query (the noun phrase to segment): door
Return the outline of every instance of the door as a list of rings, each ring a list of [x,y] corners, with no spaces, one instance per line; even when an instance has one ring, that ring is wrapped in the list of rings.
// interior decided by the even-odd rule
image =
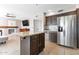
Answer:
[[[59,16],[57,20],[58,22],[58,32],[57,43],[61,45],[64,45],[65,40],[64,31],[65,21],[64,20],[64,16],[60,17]]]
[[[64,31],[65,37],[65,46],[67,46],[71,47],[70,42],[72,38],[72,16],[65,16],[65,33]]]
[[[72,20],[72,32],[73,36],[72,34],[72,41],[71,39],[70,44],[73,48],[77,48],[77,28],[78,30],[77,24],[76,15],[73,15]],[[72,42],[72,43],[71,44],[71,42]]]
[[[75,15],[68,15],[70,16],[65,16],[65,46],[72,47],[76,47],[75,43],[76,41],[76,22]]]

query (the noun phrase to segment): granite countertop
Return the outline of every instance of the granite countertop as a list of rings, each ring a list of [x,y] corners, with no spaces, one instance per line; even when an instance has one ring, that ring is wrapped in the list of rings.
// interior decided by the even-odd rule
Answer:
[[[17,34],[21,37],[30,36],[43,33],[45,32],[20,32]]]

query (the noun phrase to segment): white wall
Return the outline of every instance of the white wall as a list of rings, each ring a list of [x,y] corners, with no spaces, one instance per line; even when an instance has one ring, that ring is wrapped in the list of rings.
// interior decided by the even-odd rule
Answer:
[[[10,17],[8,21],[8,18],[0,18],[0,26],[17,26],[16,21],[18,20],[14,20],[11,18]],[[3,36],[7,36],[8,34],[8,29],[10,28],[0,28],[1,31],[2,29],[2,34]],[[17,32],[18,29],[16,27],[15,31]],[[11,19],[13,20],[10,20]]]
[[[5,26],[9,24],[7,22],[9,21],[5,20],[0,20],[0,26]]]
[[[78,5],[77,3],[76,8],[79,8],[79,4]]]
[[[34,22],[35,19],[31,19],[33,20],[29,20],[29,26],[23,26],[22,21],[22,19],[20,23],[21,25],[20,29],[21,28],[29,28],[31,32],[34,32],[34,27],[35,29]],[[42,25],[39,27],[38,23],[36,24],[40,29],[42,32],[44,29],[44,25],[43,21],[44,23],[43,17],[39,17],[41,18],[37,18],[36,20],[40,20],[42,22],[40,24]],[[36,26],[36,28],[37,28],[37,27]]]
[[[22,19],[34,19],[36,15],[40,16],[39,15],[44,13],[42,12],[47,12],[49,10],[57,11],[61,9],[67,10],[75,8],[77,6],[74,4],[68,4],[70,5],[66,4],[61,5],[63,4],[43,4],[39,5],[38,3],[38,5],[32,4],[9,4],[11,5],[6,4],[2,4],[1,6],[0,4],[0,17],[6,15],[6,13],[14,13],[12,14],[16,15],[17,18]]]
[[[42,5],[38,4],[39,5],[31,4],[3,4],[1,5],[0,6],[0,17],[3,17],[8,13],[14,14],[16,17],[16,18],[20,20],[29,19],[31,23],[30,22],[30,27],[32,31],[33,29],[33,22],[32,22],[34,18],[35,20],[35,16],[38,16],[38,19],[44,21],[43,13],[46,12],[48,12],[48,10],[52,10],[56,12],[61,9],[64,9],[65,11],[68,10],[72,9],[70,10],[75,9],[75,6],[77,5],[73,4],[68,4],[70,5],[66,4],[61,5],[63,4],[40,4]],[[45,27],[41,28],[44,29],[44,28]],[[44,24],[44,23],[43,22],[43,24]],[[23,27],[22,26],[22,28],[23,28]]]

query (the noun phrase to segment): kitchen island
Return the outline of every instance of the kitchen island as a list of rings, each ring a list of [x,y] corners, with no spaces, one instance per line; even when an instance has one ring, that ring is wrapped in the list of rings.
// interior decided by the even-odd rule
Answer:
[[[28,32],[29,33],[23,32],[22,32],[18,35],[20,35],[20,45],[21,43],[20,47],[20,51],[21,53],[19,54],[24,55],[37,55],[41,52],[42,52],[45,47],[45,36],[44,32],[36,33],[38,32],[34,33],[36,32],[32,33]]]

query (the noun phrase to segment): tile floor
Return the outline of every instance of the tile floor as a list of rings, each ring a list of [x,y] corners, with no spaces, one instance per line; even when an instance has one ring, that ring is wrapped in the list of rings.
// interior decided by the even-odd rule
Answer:
[[[46,40],[45,44],[45,48],[43,52],[40,53],[40,55],[79,55],[79,49],[74,49],[61,46],[60,46],[55,43],[49,42],[51,41]]]
[[[67,47],[60,46],[56,44],[51,42],[48,40],[46,40],[45,43],[45,47],[44,51],[39,54],[40,55],[79,55],[79,49],[65,48]],[[13,37],[9,37],[8,42],[7,40],[6,44],[4,44],[0,45],[0,55],[20,55],[20,38],[19,37],[15,35],[14,37],[12,36]]]
[[[0,44],[0,55],[20,55],[20,41],[18,36],[13,36],[9,37],[7,42],[5,43],[7,44]]]

